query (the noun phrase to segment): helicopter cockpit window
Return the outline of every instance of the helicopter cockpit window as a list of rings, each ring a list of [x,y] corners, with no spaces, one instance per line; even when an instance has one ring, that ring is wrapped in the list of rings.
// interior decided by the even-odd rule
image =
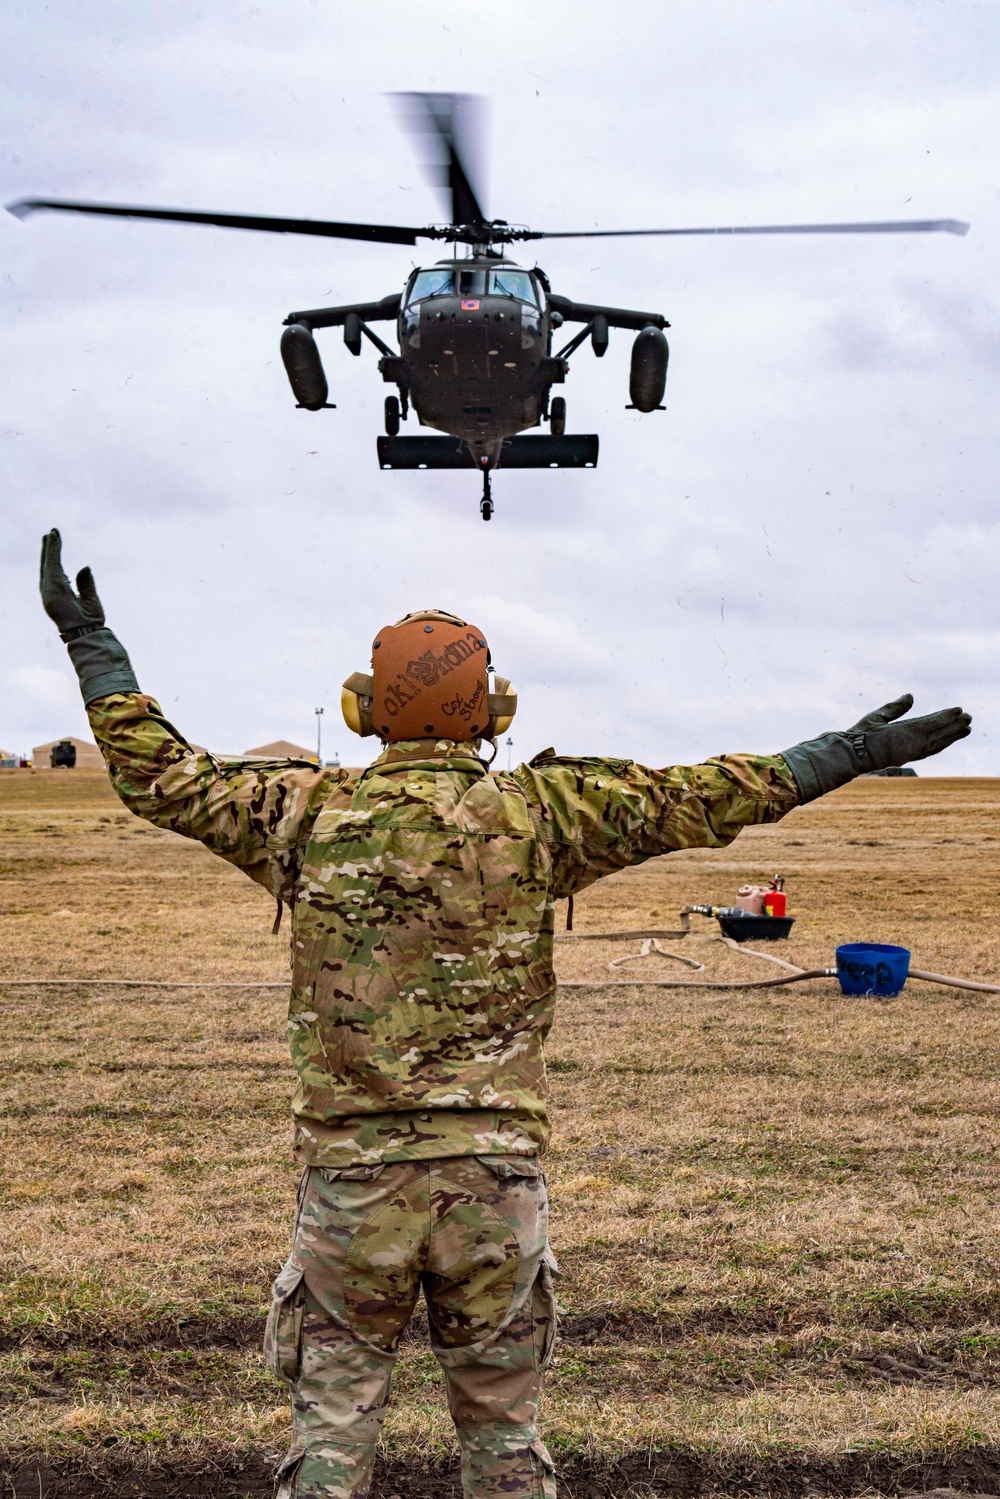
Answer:
[[[537,305],[535,290],[531,276],[524,270],[498,270],[491,273],[491,292],[495,295],[504,295]]]
[[[487,294],[486,280],[488,272],[481,270],[473,270],[459,269],[458,274],[458,293],[462,298],[481,297]]]
[[[409,291],[408,305],[429,297],[452,294],[454,290],[453,272],[449,269],[419,271]]]
[[[455,271],[448,269],[421,270],[417,273],[410,288],[407,300],[409,306],[431,297],[456,294],[463,299],[483,297],[489,295],[509,297],[538,307],[540,301],[532,277],[528,272],[517,269],[506,269],[489,271],[482,269],[459,269]]]

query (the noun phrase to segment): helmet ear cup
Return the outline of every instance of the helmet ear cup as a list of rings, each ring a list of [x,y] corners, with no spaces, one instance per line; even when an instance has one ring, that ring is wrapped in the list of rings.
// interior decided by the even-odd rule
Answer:
[[[373,678],[369,675],[355,672],[344,682],[341,693],[341,707],[344,720],[350,729],[362,737],[372,736],[375,732],[371,716],[373,687]]]
[[[488,696],[488,708],[490,716],[485,737],[492,738],[504,733],[509,729],[517,710],[517,695],[508,679],[493,675],[493,689]]]

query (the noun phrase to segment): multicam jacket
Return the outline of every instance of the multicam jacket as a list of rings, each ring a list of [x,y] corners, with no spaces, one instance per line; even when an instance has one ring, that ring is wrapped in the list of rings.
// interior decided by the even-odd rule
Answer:
[[[553,966],[554,902],[627,865],[680,848],[725,846],[747,825],[777,821],[799,801],[793,776],[781,757],[725,755],[698,766],[650,770],[629,761],[559,757],[549,749],[510,773],[488,770],[467,743],[418,741],[392,745],[364,772],[327,768],[296,760],[223,759],[192,749],[144,694],[115,694],[90,704],[90,719],[120,798],[138,816],[199,841],[244,871],[292,910],[292,973],[288,1031],[298,1079],[294,1102],[297,1154],[304,1163],[329,1167],[454,1155],[541,1152],[549,1136],[543,1044],[552,1021],[556,988]]]

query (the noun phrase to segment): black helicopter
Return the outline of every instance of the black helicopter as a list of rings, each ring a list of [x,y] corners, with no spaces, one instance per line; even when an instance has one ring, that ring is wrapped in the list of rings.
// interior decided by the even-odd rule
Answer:
[[[630,373],[631,408],[648,413],[662,408],[668,364],[667,321],[663,315],[578,302],[554,293],[542,268],[524,269],[506,257],[504,246],[531,240],[606,237],[943,231],[964,235],[970,226],[952,219],[879,222],[563,232],[538,231],[485,218],[474,170],[477,97],[437,93],[400,94],[409,127],[431,144],[431,177],[447,194],[450,222],[423,228],[203,212],[34,198],[7,205],[18,218],[41,209],[159,220],[413,246],[422,238],[453,245],[452,257],[412,271],[403,292],[372,302],[292,312],[286,319],[281,354],[298,406],[312,411],[328,408],[328,386],[313,331],[341,325],[349,352],[359,355],[365,337],[379,350],[382,379],[399,390],[385,400],[385,436],[378,438],[378,460],[383,469],[477,468],[483,475],[482,514],[489,521],[493,510],[490,475],[494,468],[595,467],[600,443],[596,434],[566,435],[566,402],[550,390],[565,381],[571,354],[588,339],[598,358],[607,351],[610,328],[635,330]],[[448,435],[400,437],[399,428],[412,406],[420,424]],[[553,332],[567,321],[584,325],[563,347],[552,353]],[[397,351],[368,326],[376,321],[396,321]],[[519,436],[544,421],[549,423],[549,436]]]

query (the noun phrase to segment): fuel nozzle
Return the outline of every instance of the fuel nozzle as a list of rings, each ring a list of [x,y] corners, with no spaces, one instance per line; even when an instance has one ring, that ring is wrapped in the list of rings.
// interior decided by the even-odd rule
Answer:
[[[690,915],[696,914],[719,920],[723,938],[739,943],[750,939],[767,941],[788,938],[795,918],[786,915],[786,896],[780,886],[784,883],[780,876],[775,876],[769,888],[759,887],[743,887],[739,893],[741,897],[752,898],[757,908],[748,910],[746,905],[732,906],[718,906],[706,904],[693,904],[682,907],[682,919],[687,932]]]

